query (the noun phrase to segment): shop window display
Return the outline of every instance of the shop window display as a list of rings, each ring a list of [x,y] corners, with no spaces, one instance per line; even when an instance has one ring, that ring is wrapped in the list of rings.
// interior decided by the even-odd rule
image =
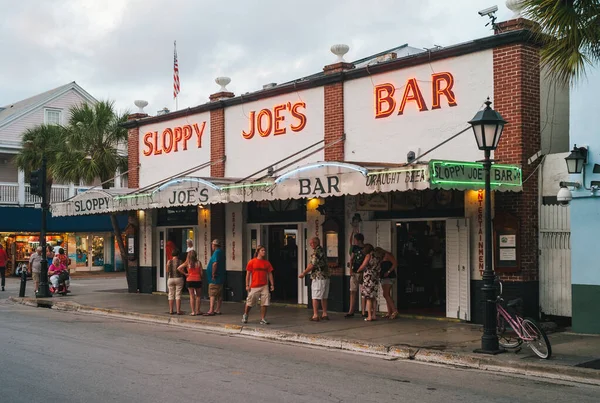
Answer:
[[[92,266],[104,266],[104,236],[93,236],[92,241]]]

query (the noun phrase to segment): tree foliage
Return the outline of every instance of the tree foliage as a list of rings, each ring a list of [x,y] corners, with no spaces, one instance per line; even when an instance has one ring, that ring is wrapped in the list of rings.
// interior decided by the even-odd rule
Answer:
[[[586,74],[586,69],[598,62],[600,58],[600,0],[522,0],[522,13],[524,17],[533,21],[539,25],[539,33],[544,44],[540,54],[542,65],[548,68],[549,73],[554,79],[563,84],[573,84]]]

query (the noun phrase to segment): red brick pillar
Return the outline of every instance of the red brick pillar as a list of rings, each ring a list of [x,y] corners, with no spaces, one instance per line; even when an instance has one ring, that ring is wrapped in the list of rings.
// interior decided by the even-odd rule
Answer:
[[[138,188],[139,186],[139,126],[137,126],[128,130],[128,188]],[[142,113],[133,113],[128,116],[128,121],[140,119],[150,116],[148,114]]]
[[[211,177],[217,178],[225,176],[225,163],[224,159],[225,155],[225,111],[223,107],[211,110],[210,115],[210,120],[211,164]],[[220,240],[223,250],[225,245],[225,204],[215,204],[211,206],[211,236],[213,239],[217,238]],[[230,80],[217,77],[216,82],[222,86],[220,91],[209,96],[210,102],[217,102],[221,100],[234,97],[234,93],[230,92],[225,89],[225,85],[228,84]]]
[[[337,62],[337,63],[325,66],[324,69],[325,74],[339,74],[340,80],[324,86],[324,138],[325,142],[324,159],[327,161],[342,161],[345,159],[344,146],[344,110],[343,106],[344,102],[343,71],[355,68],[353,64],[344,62]]]
[[[517,218],[519,224],[520,264],[517,272],[503,275],[504,280],[522,283],[514,286],[514,292],[530,300],[530,314],[537,316],[538,290],[538,214],[538,194],[539,184],[537,172],[534,172],[541,159],[530,165],[527,160],[541,149],[540,118],[540,68],[539,47],[533,42],[523,38],[523,42],[498,47],[493,50],[494,100],[492,107],[498,111],[508,123],[505,127],[499,146],[494,155],[495,161],[499,163],[520,164],[523,170],[523,191],[518,193],[506,192],[495,193],[495,216],[507,213]],[[499,23],[497,34],[520,30],[529,30],[533,23],[522,18]]]

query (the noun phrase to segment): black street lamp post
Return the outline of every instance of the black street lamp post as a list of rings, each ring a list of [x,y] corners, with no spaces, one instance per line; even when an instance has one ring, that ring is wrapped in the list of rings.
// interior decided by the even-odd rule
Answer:
[[[481,349],[474,350],[478,353],[495,354],[502,352],[499,346],[497,331],[496,287],[494,283],[495,275],[492,266],[492,230],[491,207],[491,185],[490,174],[492,162],[490,158],[491,151],[497,148],[504,126],[507,122],[503,119],[501,115],[490,107],[491,103],[488,98],[485,108],[477,113],[473,119],[469,122],[472,126],[479,150],[484,151],[485,158],[483,162],[485,185],[485,242],[484,269],[482,277],[483,283],[482,292],[485,299],[485,306],[484,329],[481,341]]]
[[[47,163],[45,155],[42,160],[41,177],[42,180],[41,185],[41,195],[42,199],[41,208],[41,212],[40,245],[42,248],[42,258],[41,265],[40,280],[36,297],[41,298],[53,297],[49,290],[48,277],[48,265],[46,255],[47,251],[46,242],[46,227],[47,213],[49,205],[47,190],[47,167]]]

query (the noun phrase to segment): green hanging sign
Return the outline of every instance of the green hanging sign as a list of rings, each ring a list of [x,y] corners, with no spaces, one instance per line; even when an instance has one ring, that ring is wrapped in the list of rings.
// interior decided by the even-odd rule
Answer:
[[[485,186],[483,164],[478,162],[445,161],[439,160],[433,160],[429,162],[431,188],[454,189],[481,189]],[[517,165],[493,164],[490,172],[491,186],[493,190],[501,190],[520,191],[522,188],[522,169]]]

